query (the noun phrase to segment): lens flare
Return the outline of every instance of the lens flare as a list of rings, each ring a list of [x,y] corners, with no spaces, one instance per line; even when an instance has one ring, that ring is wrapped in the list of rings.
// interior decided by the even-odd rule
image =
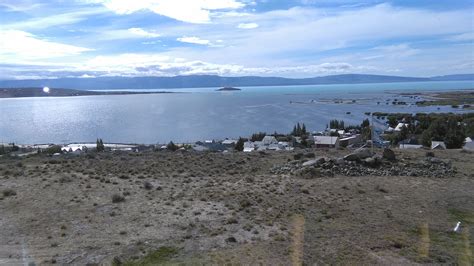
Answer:
[[[50,88],[48,87],[44,87],[43,90],[44,93],[49,93],[50,92]]]

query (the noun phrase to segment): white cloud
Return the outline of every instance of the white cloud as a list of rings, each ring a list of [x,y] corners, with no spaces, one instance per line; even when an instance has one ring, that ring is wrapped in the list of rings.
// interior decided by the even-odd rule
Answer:
[[[132,28],[128,29],[128,31],[133,34],[141,37],[150,38],[155,38],[160,37],[160,34],[152,32],[147,31],[140,28]]]
[[[104,6],[118,14],[129,14],[145,10],[181,21],[192,23],[206,23],[210,21],[210,11],[242,8],[246,5],[240,1],[232,0],[135,0],[131,1],[125,0],[86,0],[86,2],[103,4]]]
[[[0,30],[0,61],[13,61],[15,62],[22,59],[32,60],[37,59],[45,59],[75,55],[92,50],[90,49],[71,45],[49,41],[44,39],[41,39],[34,35],[27,32],[16,30]]]
[[[452,36],[446,40],[453,41],[473,41],[474,39],[474,32],[466,32],[468,33],[457,34],[459,35]]]
[[[210,41],[209,40],[201,39],[198,37],[185,37],[187,36],[183,37],[177,38],[177,41],[184,42],[184,43],[188,43],[204,45],[209,45],[210,43]]]
[[[237,27],[237,28],[244,29],[253,29],[258,27],[259,25],[256,23],[240,23]]]

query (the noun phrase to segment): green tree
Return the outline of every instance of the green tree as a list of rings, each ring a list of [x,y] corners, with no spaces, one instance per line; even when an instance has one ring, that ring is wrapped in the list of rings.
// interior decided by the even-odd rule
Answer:
[[[388,116],[388,123],[390,127],[395,128],[397,126],[398,122],[397,118],[394,116]]]
[[[369,119],[364,119],[362,123],[361,122],[361,127],[362,129],[370,126],[370,124]]]
[[[105,146],[104,145],[102,139],[97,138],[99,139],[96,140],[96,148],[97,152],[103,152],[105,150]]]
[[[179,149],[180,148],[171,141],[167,144],[166,148],[171,151],[175,151]]]
[[[463,127],[461,123],[458,123],[458,121],[452,118],[450,118],[447,123],[447,130],[446,135],[444,141],[448,149],[453,149],[462,148],[463,144],[464,144],[465,136]]]
[[[401,140],[399,141],[407,139],[409,136],[409,130],[407,126],[406,128],[405,124],[401,129],[399,136],[399,140]]]
[[[240,137],[239,138],[235,146],[235,150],[239,151],[243,151],[244,149],[244,139]]]

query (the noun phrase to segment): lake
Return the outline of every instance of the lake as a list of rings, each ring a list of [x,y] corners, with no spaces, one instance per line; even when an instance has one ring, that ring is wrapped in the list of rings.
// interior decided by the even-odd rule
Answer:
[[[310,131],[324,130],[331,119],[344,120],[346,124],[359,124],[366,117],[365,112],[465,112],[465,110],[444,106],[419,107],[413,104],[417,99],[399,96],[400,92],[423,92],[474,89],[474,81],[456,81],[454,82],[428,82],[297,86],[251,87],[243,87],[241,91],[217,92],[215,88],[167,89],[165,91],[182,92],[167,94],[96,96],[49,98],[22,98],[0,99],[0,142],[12,142],[23,144],[84,142],[95,142],[96,138],[102,138],[105,142],[124,143],[166,143],[172,140],[176,142],[192,142],[200,140],[247,136],[260,131],[289,133],[296,122],[304,122]],[[406,101],[409,105],[396,105],[390,104],[395,100]]]

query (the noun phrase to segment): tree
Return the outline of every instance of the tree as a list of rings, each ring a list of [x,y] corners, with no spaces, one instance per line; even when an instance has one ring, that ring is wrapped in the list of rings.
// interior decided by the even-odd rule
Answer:
[[[394,116],[388,116],[388,123],[390,127],[395,128],[397,126],[398,122],[397,118]]]
[[[97,152],[103,152],[105,150],[105,146],[104,145],[102,139],[97,139],[96,142],[96,148]]]
[[[404,140],[408,138],[409,136],[409,131],[407,126],[406,128],[405,124],[401,129],[399,136],[399,140]]]
[[[251,139],[252,142],[258,141],[262,141],[263,139],[266,135],[266,133],[264,132],[260,132],[252,134]]]
[[[305,124],[303,122],[302,127],[301,131],[303,132],[301,132],[303,136],[304,135],[307,135],[307,132]]]
[[[370,124],[369,119],[364,119],[362,123],[361,124],[361,128],[365,128],[370,126]]]
[[[244,149],[244,139],[240,137],[239,138],[235,146],[235,150],[239,151],[243,151]]]
[[[175,151],[179,149],[180,148],[171,141],[167,144],[166,148],[171,151]]]
[[[452,118],[449,118],[447,124],[447,130],[444,142],[445,142],[446,146],[446,148],[451,149],[463,148],[462,147],[464,143],[465,137],[465,136],[463,128],[461,124],[456,120]]]

